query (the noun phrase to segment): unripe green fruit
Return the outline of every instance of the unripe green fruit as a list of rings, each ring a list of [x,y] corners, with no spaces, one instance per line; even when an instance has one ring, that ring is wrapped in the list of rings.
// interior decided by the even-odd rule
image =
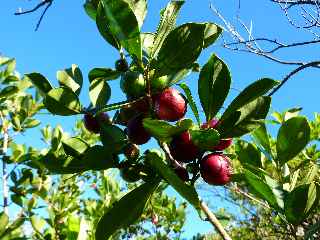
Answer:
[[[145,81],[142,74],[137,72],[127,72],[123,74],[121,78],[120,86],[122,90],[128,97],[133,98],[142,96],[145,94],[146,88]]]
[[[169,82],[168,81],[168,77],[166,76],[160,76],[162,77],[152,79],[151,82],[151,89],[153,93],[159,92],[168,87]]]

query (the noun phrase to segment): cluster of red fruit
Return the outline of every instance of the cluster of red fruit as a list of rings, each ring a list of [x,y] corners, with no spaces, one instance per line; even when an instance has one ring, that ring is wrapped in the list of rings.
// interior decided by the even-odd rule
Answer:
[[[185,97],[176,89],[169,87],[163,87],[163,78],[160,83],[155,84],[152,89],[156,86],[157,90],[152,97],[152,107],[146,99],[137,101],[128,107],[120,110],[120,123],[126,126],[126,132],[131,143],[139,145],[147,143],[151,137],[148,131],[143,127],[143,119],[150,115],[158,119],[172,122],[180,120],[185,116],[187,109],[187,102]],[[192,141],[191,135],[189,131],[185,131],[173,137],[169,147],[173,158],[179,162],[181,166],[175,169],[176,174],[184,181],[189,181],[189,174],[183,164],[193,162],[200,157],[200,172],[203,179],[208,183],[214,185],[224,185],[230,181],[231,174],[230,159],[220,152],[232,144],[232,139],[221,139],[218,145],[214,146],[209,150],[213,152],[202,157],[203,153]],[[117,62],[116,67],[122,66],[121,71],[126,70],[122,79],[121,87],[129,99],[133,99],[142,96],[146,91],[142,74],[133,75],[123,63]],[[85,115],[84,122],[87,129],[97,134],[100,130],[100,124],[109,120],[108,115],[104,113],[94,116],[87,114]],[[216,128],[219,123],[215,118],[201,126],[202,129],[212,128]]]

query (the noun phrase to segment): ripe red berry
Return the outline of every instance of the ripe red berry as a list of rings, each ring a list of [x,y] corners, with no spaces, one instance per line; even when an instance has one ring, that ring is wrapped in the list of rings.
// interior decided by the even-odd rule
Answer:
[[[181,180],[185,182],[189,180],[189,175],[187,170],[185,169],[187,168],[181,167],[178,167],[174,168],[174,170],[175,172]]]
[[[154,106],[156,115],[159,119],[169,121],[176,121],[184,117],[185,114],[187,109],[187,104],[185,99],[180,93],[180,92],[175,89],[171,88],[167,88],[162,92],[158,94],[154,97]]]
[[[220,139],[220,140],[219,144],[213,147],[212,150],[218,151],[222,151],[227,148],[232,144],[232,138],[227,138],[225,139]],[[201,128],[210,128],[215,129],[219,124],[219,123],[218,119],[214,118],[210,120],[209,123],[206,123],[202,124]]]
[[[145,143],[149,141],[151,137],[150,135],[145,129],[143,125],[143,116],[141,115],[137,115],[137,116],[129,120],[127,127],[127,133],[130,141],[133,143],[140,145]]]
[[[185,131],[180,134],[175,136],[174,135],[170,145],[170,150],[173,157],[175,159],[181,162],[190,162],[194,160],[198,156],[199,152],[199,150],[197,146],[193,144],[189,131]]]
[[[214,153],[207,155],[201,160],[200,165],[200,171],[201,175],[205,182],[212,185],[223,185],[227,184],[230,180],[232,173],[232,169],[230,163],[230,159],[226,156],[222,154],[217,154]]]
[[[86,113],[84,116],[84,124],[87,130],[88,130],[94,133],[99,133],[100,131],[100,124],[107,123],[109,124],[110,123],[110,119],[107,113],[103,113],[97,114],[95,117],[94,115],[90,113]]]

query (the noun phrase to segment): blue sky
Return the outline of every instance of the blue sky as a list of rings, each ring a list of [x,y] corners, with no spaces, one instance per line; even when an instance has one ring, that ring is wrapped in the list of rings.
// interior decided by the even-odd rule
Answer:
[[[38,32],[34,32],[35,25],[39,18],[40,12],[22,16],[14,16],[13,14],[20,6],[24,9],[31,8],[37,1],[9,0],[1,2],[0,17],[1,26],[0,35],[0,53],[6,56],[17,58],[17,69],[20,73],[39,72],[46,76],[52,83],[57,84],[56,71],[69,67],[74,63],[80,66],[85,78],[91,68],[98,67],[114,67],[114,61],[119,57],[118,52],[106,43],[99,34],[94,23],[85,13],[82,6],[82,1],[75,0],[61,1],[55,1],[45,17]],[[240,90],[250,83],[262,77],[268,77],[280,80],[295,67],[276,64],[268,60],[249,54],[229,51],[221,46],[221,39],[217,44],[204,51],[199,59],[200,66],[204,64],[213,52],[219,55],[229,66],[233,78],[232,88]],[[290,42],[312,39],[312,35],[296,30],[289,24],[279,8],[275,5],[270,4],[269,0],[261,0],[254,4],[252,0],[241,0],[241,15],[244,22],[249,25],[251,20],[253,21],[253,33],[258,37],[264,37],[275,38]],[[309,69],[297,75],[288,82],[273,98],[272,109],[278,111],[282,111],[288,108],[299,106],[303,107],[302,113],[311,118],[314,112],[319,110],[318,102],[319,78],[318,71]],[[204,0],[188,0],[182,9],[179,19],[178,24],[186,22],[197,21],[201,22],[208,21],[221,23],[209,8],[210,1]],[[320,51],[319,46],[297,48],[293,50],[282,50],[281,55],[291,60],[314,60]],[[166,5],[167,0],[149,1],[149,9],[143,31],[155,31],[159,19],[159,10]],[[194,212],[191,212],[186,228],[186,236],[200,232],[211,231],[210,225],[199,220]],[[220,9],[226,18],[235,21],[235,12],[238,1],[225,1],[217,0],[212,3]],[[111,102],[125,100],[119,89],[117,81],[112,81],[113,90]],[[84,106],[89,105],[88,88],[86,77],[81,96],[81,100]],[[40,140],[35,140],[36,132],[32,132],[33,136],[27,135],[18,140],[30,142],[36,146],[40,146]],[[50,118],[42,115],[41,122],[53,124],[62,123],[62,118],[58,117]],[[63,129],[71,130],[75,119],[82,116],[72,116],[67,121],[63,118]],[[192,89],[196,93],[197,75],[191,75],[185,80]],[[231,90],[228,101],[238,94],[238,90]],[[221,206],[212,199],[211,206]]]

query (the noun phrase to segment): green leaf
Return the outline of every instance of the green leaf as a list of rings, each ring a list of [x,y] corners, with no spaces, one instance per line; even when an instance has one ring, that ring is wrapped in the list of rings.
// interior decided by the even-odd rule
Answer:
[[[96,23],[98,30],[101,35],[108,43],[114,47],[119,50],[121,47],[119,40],[113,35],[110,29],[110,22],[106,16],[104,8],[101,2],[100,2],[97,9],[96,18]]]
[[[145,118],[144,120],[143,118],[143,125],[144,127],[152,136],[161,141],[166,142],[170,141],[171,137],[180,131],[179,128],[170,124],[166,121],[161,120],[157,120],[149,118]]]
[[[279,82],[272,79],[267,78],[263,78],[251,84],[244,89],[231,103],[227,108],[223,114],[221,118],[221,120],[222,120],[226,119],[229,115],[241,108],[247,104],[253,101],[259,97],[262,96],[279,83]]]
[[[213,23],[205,23],[206,26],[204,34],[204,48],[206,48],[208,47],[215,42],[222,32],[222,28],[219,26]]]
[[[102,78],[98,78],[90,82],[89,93],[90,99],[93,106],[96,107],[100,108],[104,106],[109,100],[111,96],[111,89],[108,83]]]
[[[135,15],[139,25],[139,28],[143,27],[142,26],[147,13],[147,4],[146,0],[125,0],[129,5],[130,7],[133,11]]]
[[[24,120],[23,127],[26,128],[33,128],[40,125],[41,123],[39,120],[30,118],[28,119],[25,121]]]
[[[121,74],[117,71],[110,68],[94,68],[89,72],[88,77],[90,82],[91,82],[98,79],[102,79],[106,81],[111,80],[117,79],[120,75]]]
[[[56,88],[49,91],[45,97],[44,102],[45,107],[53,114],[65,116],[79,114],[81,111],[81,105],[78,97],[73,91],[68,88],[62,87],[58,88]]]
[[[267,132],[266,125],[263,123],[261,126],[254,131],[253,130],[252,135],[255,141],[259,144],[270,154],[272,154],[271,149],[271,147],[268,134]]]
[[[86,1],[83,6],[85,10],[85,11],[90,18],[95,21],[96,20],[97,8],[91,1]]]
[[[140,60],[142,59],[142,48],[141,43],[140,32],[138,22],[136,17],[133,11],[125,0],[101,0],[105,11],[104,12],[107,20],[109,24],[110,31],[120,42],[123,47],[127,50],[130,55],[135,56]]]
[[[222,106],[229,92],[231,83],[231,76],[227,66],[223,61],[213,54],[210,58],[208,62],[205,64],[201,70],[198,83],[198,92],[201,103],[206,116],[207,121],[210,121],[218,112]]]
[[[310,127],[308,122],[306,118],[301,116],[299,117],[295,117],[291,118],[282,124],[278,132],[276,147],[277,151],[277,158],[280,164],[282,165],[288,161],[293,158],[298,154],[305,148],[308,143],[310,139]]]
[[[281,206],[279,206],[278,202],[282,203],[282,199],[277,199],[273,191],[272,187],[268,185],[265,181],[248,170],[245,170],[244,173],[246,180],[250,186],[250,187],[254,189],[258,195],[260,197],[266,201],[273,207],[279,211],[281,211]]]
[[[196,119],[199,126],[201,125],[201,123],[198,110],[196,104],[194,100],[190,89],[187,84],[183,83],[179,84],[179,86],[183,89],[188,101],[189,106],[190,106],[193,113]]]
[[[35,215],[33,215],[32,217],[31,215],[30,221],[33,228],[36,232],[41,233],[42,233],[43,230],[46,224],[46,221],[42,218]]]
[[[320,191],[319,192],[319,187],[313,183],[310,184],[300,185],[288,194],[285,200],[285,213],[286,217],[289,222],[294,224],[298,224],[305,220],[314,208],[318,205],[319,201]]]
[[[107,239],[115,232],[120,229],[124,229],[135,223],[139,219],[143,212],[147,202],[150,197],[157,187],[160,181],[155,181],[152,183],[145,183],[136,188],[128,193],[119,200],[113,204],[111,208],[107,210],[106,214],[99,220],[96,230],[95,235],[95,239]]]
[[[249,164],[255,167],[262,167],[261,158],[261,152],[252,144],[246,141],[242,140],[238,140],[236,147],[236,152],[238,156],[238,158],[243,165]]]
[[[197,210],[200,211],[200,200],[196,191],[194,187],[183,182],[173,170],[173,169],[166,164],[164,160],[159,154],[157,151],[150,150],[146,155],[147,159],[151,165],[169,184],[184,198]]]
[[[167,75],[168,86],[169,84],[170,86],[175,84],[184,79],[189,75],[191,71],[190,68],[185,68],[187,69],[183,69],[174,73]]]
[[[215,146],[219,144],[220,138],[219,132],[214,129],[202,129],[198,130],[189,130],[190,132],[191,138],[193,143],[201,149],[204,150],[211,150],[213,146]]]
[[[83,82],[83,78],[82,73],[78,66],[74,64],[72,64],[71,68],[70,68],[60,71],[57,72],[57,78],[60,84],[60,86],[69,88],[75,93],[78,95],[79,95],[82,87]]]
[[[10,85],[12,86],[8,86],[4,88],[0,91],[0,98],[7,98],[11,97],[17,93],[19,92],[19,88],[16,86]]]
[[[196,61],[202,50],[203,45],[203,41],[205,26],[204,24],[190,23],[186,23],[176,28],[170,32],[164,41],[162,46],[159,51],[157,60],[155,64],[157,71],[157,76],[161,76],[171,74],[183,69],[189,67]]]
[[[26,75],[31,81],[33,84],[39,91],[42,95],[43,96],[49,92],[51,89],[52,91],[52,87],[50,83],[44,76],[39,73],[35,72],[31,73]]]
[[[65,174],[78,173],[83,172],[89,170],[102,170],[110,168],[115,167],[117,160],[118,162],[117,156],[113,155],[112,152],[99,145],[94,146],[89,148],[82,154],[78,157],[74,157],[65,155],[58,155],[50,152],[43,157],[39,163],[44,165],[50,172],[52,174]]]
[[[153,33],[148,32],[146,33],[141,33],[141,40],[144,51],[146,51],[147,55],[150,56],[151,54],[152,48],[154,45],[155,38],[155,34]]]
[[[122,129],[114,125],[104,124],[103,126],[102,124],[100,135],[101,141],[105,147],[107,149],[111,152],[114,153],[118,153],[124,148],[127,143],[127,136]]]
[[[308,228],[306,233],[305,234],[304,239],[307,240],[317,240],[314,238],[314,234],[318,233],[320,230],[320,221],[318,221],[318,222],[309,227]]]
[[[72,156],[77,157],[85,152],[89,146],[84,140],[78,137],[73,137],[62,141],[62,144],[66,154]]]
[[[164,10],[162,10],[161,19],[157,30],[156,37],[154,40],[152,50],[149,57],[153,58],[157,55],[163,43],[168,35],[173,29],[175,26],[177,17],[180,9],[185,2],[186,1],[182,1],[179,0],[175,1],[170,1]]]
[[[243,135],[253,131],[261,125],[268,113],[270,107],[271,101],[271,97],[260,97],[242,107],[235,112],[229,115],[226,119],[220,120],[220,123],[217,128],[221,135],[221,138],[239,137]]]
[[[0,236],[4,233],[9,222],[9,217],[3,212],[1,213],[0,214]]]

